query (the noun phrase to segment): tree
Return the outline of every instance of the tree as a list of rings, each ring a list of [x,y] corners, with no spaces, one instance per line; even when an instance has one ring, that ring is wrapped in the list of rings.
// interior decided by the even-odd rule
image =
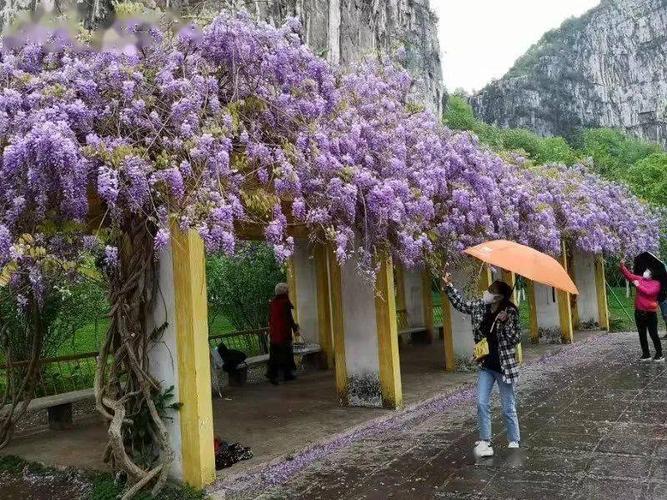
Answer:
[[[602,175],[609,178],[616,179],[623,177],[625,170],[640,160],[650,155],[661,151],[660,146],[642,140],[630,137],[615,129],[598,128],[584,130],[577,141],[583,155],[592,158],[596,170]]]
[[[274,251],[264,243],[248,243],[240,244],[235,256],[218,255],[207,258],[207,282],[209,309],[209,329],[221,317],[225,317],[237,330],[258,329],[267,325],[268,317],[268,304],[274,293],[274,288],[277,283],[284,282],[286,278],[284,270],[276,261]]]
[[[624,177],[632,187],[635,193],[643,198],[656,204],[667,205],[667,153],[662,152],[660,153],[654,153],[641,159],[634,164],[624,173]]]

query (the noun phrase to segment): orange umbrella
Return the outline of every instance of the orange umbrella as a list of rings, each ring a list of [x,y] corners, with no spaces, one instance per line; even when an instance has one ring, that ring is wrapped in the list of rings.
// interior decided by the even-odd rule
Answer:
[[[495,240],[468,248],[464,252],[494,266],[513,272],[533,281],[541,283],[573,294],[579,293],[577,288],[567,272],[556,259],[527,246],[505,240]]]

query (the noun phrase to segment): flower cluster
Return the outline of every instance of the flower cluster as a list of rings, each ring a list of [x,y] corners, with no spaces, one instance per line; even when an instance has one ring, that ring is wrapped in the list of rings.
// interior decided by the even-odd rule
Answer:
[[[191,25],[169,35],[146,23],[125,21],[114,28],[136,42],[99,51],[80,46],[58,33],[8,42],[0,51],[0,142],[3,146],[0,162],[0,266],[15,261],[11,250],[23,233],[55,234],[69,223],[68,241],[73,247],[86,250],[82,239],[92,197],[103,202],[105,220],[116,235],[139,223],[151,225],[156,248],[167,245],[172,227],[198,230],[210,251],[234,252],[239,224],[260,224],[280,259],[290,255],[293,244],[289,229],[292,224],[305,224],[314,237],[329,240],[341,262],[355,253],[369,270],[377,252],[388,252],[407,266],[423,264],[431,254],[452,254],[485,239],[510,238],[556,255],[564,238],[585,252],[631,253],[657,246],[657,222],[645,206],[623,187],[604,181],[582,168],[551,166],[535,169],[502,159],[484,148],[471,134],[453,134],[437,118],[410,101],[411,78],[389,60],[368,62],[340,74],[302,44],[298,20],[291,19],[281,28],[256,23],[246,16],[220,15],[202,30]],[[105,248],[105,266],[115,267],[116,251]]]

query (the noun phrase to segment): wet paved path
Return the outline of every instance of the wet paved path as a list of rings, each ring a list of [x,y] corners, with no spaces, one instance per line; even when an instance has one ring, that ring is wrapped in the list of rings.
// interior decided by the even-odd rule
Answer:
[[[527,499],[558,498],[604,499],[667,498],[667,372],[664,364],[638,362],[637,334],[613,334],[570,346],[558,355],[524,367],[519,392],[519,415],[522,433],[522,449],[508,450],[496,392],[493,427],[496,457],[475,460],[471,452],[476,438],[475,404],[472,390],[458,396],[450,406],[431,413],[417,414],[394,427],[383,429],[302,468],[281,483],[267,489],[228,495],[232,498],[375,499],[388,498],[523,498]],[[286,478],[267,475],[262,480],[277,483]]]

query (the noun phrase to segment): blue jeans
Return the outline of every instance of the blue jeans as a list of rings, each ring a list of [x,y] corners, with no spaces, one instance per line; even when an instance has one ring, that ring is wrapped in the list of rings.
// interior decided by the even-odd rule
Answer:
[[[660,303],[660,305],[661,313],[664,320],[667,325],[667,300],[666,300]]]
[[[478,379],[477,395],[478,409],[478,426],[481,440],[490,441],[492,436],[491,425],[490,398],[494,383],[498,384],[500,394],[508,441],[520,442],[520,435],[519,424],[516,409],[516,405],[515,388],[513,384],[505,383],[502,379],[502,374],[483,368],[479,370]]]

